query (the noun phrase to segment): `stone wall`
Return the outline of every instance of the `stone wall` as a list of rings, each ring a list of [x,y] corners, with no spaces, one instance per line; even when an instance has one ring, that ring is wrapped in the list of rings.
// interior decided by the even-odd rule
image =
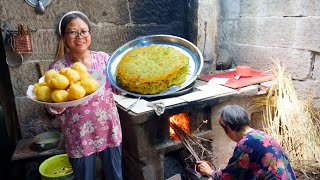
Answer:
[[[301,0],[262,0],[258,1],[254,0],[241,1],[231,0],[219,0],[220,16],[218,22],[218,47],[228,51],[236,64],[251,65],[255,69],[263,71],[271,69],[274,65],[272,59],[278,60],[285,66],[287,71],[292,77],[295,85],[300,97],[303,99],[311,98],[312,102],[316,107],[320,108],[320,93],[319,89],[320,73],[320,15],[320,0],[311,0],[307,1]]]
[[[237,98],[223,102],[216,106],[212,107],[212,118],[211,116],[212,125],[213,137],[212,148],[213,155],[212,159],[212,163],[217,167],[215,168],[223,169],[228,163],[230,158],[232,157],[236,143],[229,138],[217,120],[220,111],[224,106],[229,105],[238,105],[242,107],[247,110],[247,112],[251,120],[250,123],[251,127],[262,130],[262,125],[261,116],[255,117],[257,116],[254,116],[255,113],[259,113],[261,115],[262,110],[257,108],[252,108],[252,97],[243,96],[243,97],[239,96],[241,97]],[[258,89],[256,88],[252,88],[256,90]]]
[[[17,68],[9,68],[18,117],[21,130],[21,134],[22,138],[28,138],[32,137],[41,131],[46,131],[56,127],[57,124],[51,121],[52,118],[46,112],[43,105],[36,104],[26,97],[26,92],[28,85],[33,84],[38,80],[39,76],[36,65],[38,62],[42,63],[46,70],[50,63],[53,61],[58,41],[56,34],[55,28],[63,14],[72,10],[78,10],[84,12],[89,18],[92,24],[92,44],[91,49],[104,51],[110,54],[118,47],[128,41],[140,36],[156,34],[167,34],[179,36],[187,39],[197,45],[204,54],[206,63],[204,67],[204,72],[209,72],[215,59],[214,48],[215,50],[216,20],[216,10],[215,1],[205,0],[192,0],[188,1],[182,0],[165,0],[159,1],[143,0],[109,0],[105,1],[97,0],[75,0],[53,1],[47,6],[45,14],[41,15],[36,14],[34,8],[30,6],[24,1],[7,0],[0,2],[0,10],[1,27],[9,31],[16,30],[18,24],[27,25],[31,30],[33,51],[31,55],[24,55],[24,60],[22,65]],[[7,55],[10,56],[11,48],[6,46]],[[2,36],[6,36],[4,31]]]

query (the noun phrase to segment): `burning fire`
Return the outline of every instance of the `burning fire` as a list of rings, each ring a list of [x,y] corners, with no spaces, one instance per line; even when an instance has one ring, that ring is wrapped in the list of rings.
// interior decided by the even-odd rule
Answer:
[[[175,139],[179,139],[177,135],[174,131],[172,127],[171,127],[173,122],[175,124],[179,127],[186,133],[190,133],[190,122],[188,114],[184,113],[181,113],[174,115],[169,118],[170,122],[170,137],[174,138]]]

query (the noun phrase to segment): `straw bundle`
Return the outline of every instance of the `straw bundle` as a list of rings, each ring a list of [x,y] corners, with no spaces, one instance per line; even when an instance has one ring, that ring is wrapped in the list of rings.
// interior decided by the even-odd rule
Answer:
[[[276,66],[274,72],[276,77],[274,85],[270,88],[266,97],[262,98],[261,97],[254,100],[254,107],[264,107],[263,119],[264,131],[276,139],[285,150],[289,158],[294,169],[304,171],[314,171],[320,167],[320,145],[319,134],[320,136],[319,128],[320,120],[318,114],[320,113],[313,109],[309,101],[305,102],[300,100],[298,97],[292,82],[291,76],[286,73],[284,68],[279,63],[275,62]]]

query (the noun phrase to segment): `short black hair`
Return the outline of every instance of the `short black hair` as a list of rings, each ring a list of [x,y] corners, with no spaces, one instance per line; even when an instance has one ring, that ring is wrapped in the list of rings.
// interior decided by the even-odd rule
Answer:
[[[61,23],[61,27],[60,27],[62,37],[65,33],[65,31],[66,27],[70,21],[76,18],[80,18],[81,19],[88,25],[89,31],[91,30],[91,26],[89,20],[84,15],[77,13],[72,13],[74,14],[70,14],[63,18],[62,22]]]
[[[220,119],[224,125],[225,125],[231,129],[232,130],[238,132],[244,127],[247,126],[249,126],[249,121],[250,121],[247,113],[241,106],[237,105],[226,105],[221,111],[220,115]]]

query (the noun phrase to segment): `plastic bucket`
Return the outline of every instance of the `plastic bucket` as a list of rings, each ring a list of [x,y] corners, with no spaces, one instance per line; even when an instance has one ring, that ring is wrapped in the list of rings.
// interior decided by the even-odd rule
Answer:
[[[56,155],[47,159],[41,163],[40,168],[39,166],[39,171],[41,175],[42,180],[72,180],[73,178],[73,173],[71,165],[68,158],[67,154],[59,154],[61,155]]]

